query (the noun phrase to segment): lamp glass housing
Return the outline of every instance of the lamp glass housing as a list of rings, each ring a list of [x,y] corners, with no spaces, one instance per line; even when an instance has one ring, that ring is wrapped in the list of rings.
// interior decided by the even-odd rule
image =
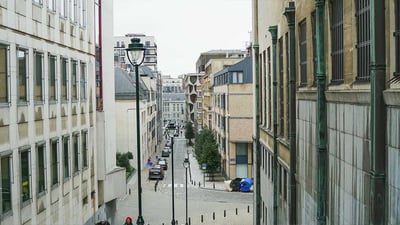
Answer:
[[[136,65],[141,65],[144,59],[145,53],[145,48],[144,48],[142,43],[140,43],[140,39],[138,38],[133,38],[132,37],[131,42],[125,50],[127,51],[128,60],[129,60],[131,64]]]

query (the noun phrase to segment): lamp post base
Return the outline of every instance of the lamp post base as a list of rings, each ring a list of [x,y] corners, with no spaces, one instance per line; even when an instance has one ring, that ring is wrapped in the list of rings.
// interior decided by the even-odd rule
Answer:
[[[144,220],[142,216],[138,216],[136,224],[139,225],[144,225],[145,221],[144,223]]]

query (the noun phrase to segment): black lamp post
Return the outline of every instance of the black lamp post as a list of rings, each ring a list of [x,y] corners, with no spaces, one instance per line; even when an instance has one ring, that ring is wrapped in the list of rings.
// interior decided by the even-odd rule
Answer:
[[[184,163],[183,161],[183,166],[185,169],[186,174],[185,177],[186,181],[185,185],[186,199],[186,221],[185,225],[188,225],[188,200],[187,185],[188,179],[187,181],[188,173],[187,171],[190,165],[190,163],[189,158],[185,158]]]
[[[138,182],[138,217],[136,223],[138,225],[144,225],[144,220],[142,214],[142,200],[141,196],[142,192],[141,181],[141,165],[140,146],[141,148],[140,139],[141,139],[140,132],[140,117],[139,94],[139,77],[138,68],[142,63],[144,59],[145,52],[145,48],[144,48],[142,43],[140,43],[140,39],[136,38],[131,38],[131,42],[126,50],[129,62],[135,67],[136,85],[135,83],[136,89],[136,119],[137,119],[136,123],[137,127],[136,131],[137,135],[137,160]]]

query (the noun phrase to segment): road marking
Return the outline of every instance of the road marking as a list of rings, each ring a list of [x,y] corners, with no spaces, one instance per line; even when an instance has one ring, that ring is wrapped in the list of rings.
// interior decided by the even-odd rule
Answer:
[[[183,188],[184,186],[185,185],[181,183],[179,184],[174,184],[174,188]],[[163,184],[163,187],[167,187],[170,188],[172,187],[172,184],[170,183],[168,184]]]

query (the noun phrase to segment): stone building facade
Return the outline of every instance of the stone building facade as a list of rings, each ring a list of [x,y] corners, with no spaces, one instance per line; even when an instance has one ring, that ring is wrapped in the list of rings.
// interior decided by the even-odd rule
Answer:
[[[254,136],[259,138],[255,154],[256,160],[255,169],[256,173],[255,224],[385,224],[400,224],[400,215],[397,201],[400,197],[399,171],[400,147],[398,140],[400,129],[398,117],[400,110],[399,78],[400,46],[399,21],[400,1],[339,0],[329,1],[272,1],[253,1],[253,38],[255,76],[259,85],[255,93],[259,100],[255,114],[260,116],[254,127]]]

